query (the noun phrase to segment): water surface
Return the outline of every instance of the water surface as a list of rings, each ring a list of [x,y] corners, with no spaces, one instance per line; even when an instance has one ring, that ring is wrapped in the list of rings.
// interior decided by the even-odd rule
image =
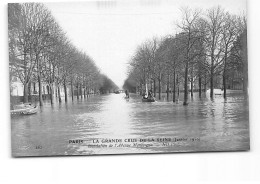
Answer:
[[[24,116],[11,117],[12,139],[12,150],[13,156],[34,156],[59,155],[111,154],[139,153],[179,152],[200,151],[224,151],[245,150],[249,150],[249,136],[248,103],[243,94],[237,91],[229,91],[227,101],[220,95],[215,95],[214,100],[211,100],[206,93],[200,99],[196,93],[187,106],[182,106],[182,93],[178,104],[165,100],[165,96],[159,101],[152,103],[145,103],[141,102],[140,96],[132,93],[129,100],[124,99],[124,94],[112,94],[100,96],[93,96],[86,99],[70,101],[66,104],[57,102],[55,105],[51,106],[49,102],[45,101],[43,106],[37,114]],[[148,142],[142,142],[142,145],[133,147],[89,147],[96,139],[100,140],[117,139],[126,140],[143,140],[154,139],[154,141]],[[71,144],[68,140],[84,140],[83,144]],[[156,140],[166,138],[166,143],[170,145],[164,145]],[[168,137],[172,141],[167,141]],[[182,138],[184,140],[175,141]]]

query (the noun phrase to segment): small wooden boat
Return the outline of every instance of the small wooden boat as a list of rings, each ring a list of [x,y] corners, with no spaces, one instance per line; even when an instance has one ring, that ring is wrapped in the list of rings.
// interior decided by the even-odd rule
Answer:
[[[14,108],[14,110],[11,110],[11,115],[27,115],[34,114],[38,112],[38,108],[37,106],[33,106],[30,104],[26,103],[26,104],[15,105]]]
[[[38,106],[36,106],[30,109],[26,109],[28,110],[21,112],[25,115],[28,115],[37,113],[38,111]]]
[[[155,99],[153,98],[144,98],[143,97],[142,102],[155,102]]]
[[[155,102],[155,98],[152,96],[152,92],[151,92],[152,91],[148,92],[148,87],[146,82],[145,87],[145,94],[142,99],[142,102]],[[150,96],[149,94],[150,93]]]

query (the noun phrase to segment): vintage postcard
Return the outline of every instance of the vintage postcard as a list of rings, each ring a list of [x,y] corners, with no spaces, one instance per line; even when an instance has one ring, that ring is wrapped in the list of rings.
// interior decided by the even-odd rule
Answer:
[[[227,0],[223,1],[197,0],[146,0],[124,1],[117,0],[113,1],[27,3],[8,3],[9,68],[12,157],[119,154],[232,151],[245,151],[250,149],[249,122],[248,81],[247,28],[246,0]]]

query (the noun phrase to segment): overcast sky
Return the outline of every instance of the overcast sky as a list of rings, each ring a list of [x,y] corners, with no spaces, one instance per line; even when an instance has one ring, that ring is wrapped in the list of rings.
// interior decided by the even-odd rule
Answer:
[[[127,77],[127,66],[138,45],[148,39],[155,37],[162,37],[169,34],[174,34],[177,32],[175,24],[181,18],[180,9],[183,6],[188,6],[194,8],[201,8],[205,9],[220,5],[231,13],[240,14],[246,12],[246,0],[159,0],[146,0],[130,1],[97,2],[94,1],[90,2],[56,3],[44,3],[49,8],[56,19],[74,45],[81,50],[85,51],[89,56],[93,58],[100,70],[115,82],[120,88]]]

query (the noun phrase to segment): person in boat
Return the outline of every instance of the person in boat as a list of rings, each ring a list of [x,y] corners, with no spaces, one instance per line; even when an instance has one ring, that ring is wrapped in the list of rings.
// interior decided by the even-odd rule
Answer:
[[[154,99],[153,95],[152,90],[149,90],[148,93],[148,99]]]
[[[148,99],[147,93],[145,92],[144,91],[142,95],[143,99]]]
[[[151,99],[152,97],[152,93],[150,89],[148,92],[148,98]]]
[[[129,98],[129,94],[128,90],[125,90],[126,99],[127,98]]]

